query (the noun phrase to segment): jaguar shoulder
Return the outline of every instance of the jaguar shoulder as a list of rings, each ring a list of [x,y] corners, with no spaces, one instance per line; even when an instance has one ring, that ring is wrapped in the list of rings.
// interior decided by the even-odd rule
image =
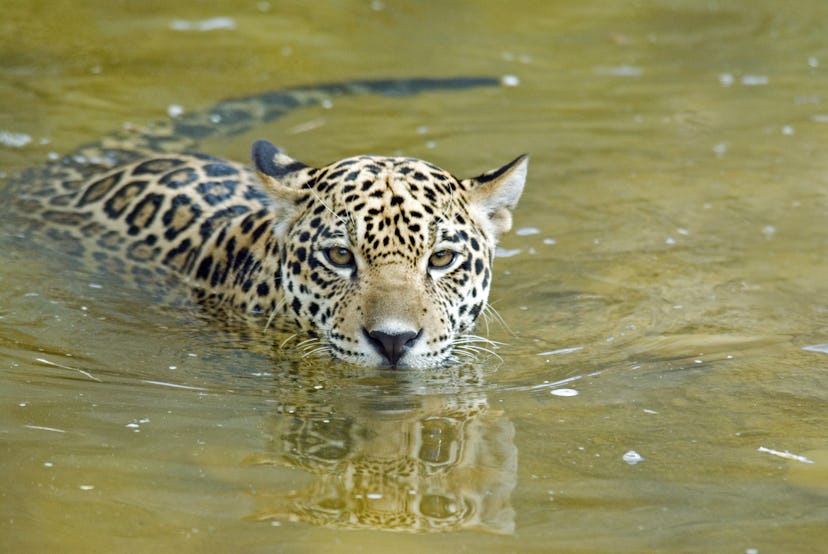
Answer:
[[[459,179],[433,164],[410,157],[353,156],[322,167],[312,167],[291,158],[265,140],[253,144],[253,168],[207,155],[172,152],[192,147],[200,137],[223,127],[210,125],[221,112],[229,132],[277,117],[289,108],[320,101],[329,85],[278,94],[260,95],[218,104],[215,113],[113,136],[42,167],[22,173],[5,188],[17,216],[103,267],[128,272],[144,282],[172,276],[188,283],[196,300],[211,307],[258,316],[308,336],[304,352],[325,355],[357,364],[384,367],[432,368],[472,354],[483,339],[473,334],[474,323],[487,307],[496,241],[511,225],[511,213],[523,191],[528,161],[524,155],[499,168],[470,179]],[[366,81],[343,91],[392,93],[394,86],[417,81]],[[449,86],[450,80],[433,81],[431,88],[463,88],[492,82]]]

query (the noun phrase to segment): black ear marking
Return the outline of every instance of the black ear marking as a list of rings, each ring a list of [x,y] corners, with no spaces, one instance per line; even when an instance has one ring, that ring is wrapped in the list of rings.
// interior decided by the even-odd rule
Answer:
[[[522,154],[500,168],[490,171],[476,177],[475,178],[476,181],[481,184],[498,179],[502,176],[510,171],[523,161],[528,160],[528,154]]]
[[[271,175],[278,170],[274,162],[275,156],[279,153],[279,149],[269,141],[261,139],[255,141],[252,146],[252,160],[256,170],[266,174]]]
[[[287,156],[278,148],[269,141],[261,139],[255,141],[252,146],[252,160],[256,170],[266,175],[276,178],[280,178],[291,172],[308,167],[303,163],[292,159]],[[277,158],[281,161],[286,161],[289,163],[278,163]]]

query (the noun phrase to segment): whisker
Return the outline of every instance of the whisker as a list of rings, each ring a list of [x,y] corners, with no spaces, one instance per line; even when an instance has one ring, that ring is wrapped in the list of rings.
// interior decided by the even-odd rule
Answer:
[[[485,328],[485,329],[487,336],[490,332],[490,325],[489,316],[486,312],[485,306],[481,314]]]
[[[273,310],[269,316],[264,328],[265,331],[270,327],[277,314],[281,312],[281,308],[285,305],[286,299],[284,299],[276,306],[275,306]]]
[[[455,349],[455,351],[459,352],[475,354],[482,351],[489,351],[482,347],[470,345],[466,345],[464,346],[460,346]]]
[[[504,360],[494,350],[503,344],[480,336],[468,334],[457,337],[452,341],[452,354],[454,359],[460,361],[472,362],[477,360],[480,354],[485,353],[496,358],[501,362]]]
[[[286,345],[292,340],[296,338],[299,335],[295,334],[293,334],[289,336],[279,345],[279,349],[284,350]]]
[[[311,337],[313,338],[307,338],[298,342],[295,346],[295,348],[305,348],[309,345],[313,345],[319,343],[319,338],[315,338]]]
[[[306,351],[302,353],[301,357],[304,358],[315,356],[324,353],[329,353],[332,351],[329,345],[321,345],[316,348],[311,349]]]
[[[340,216],[319,196],[313,188],[309,189],[311,193],[320,204],[322,204],[327,211],[341,222],[347,226],[348,222],[347,219]]]
[[[478,347],[474,350],[477,352],[484,352],[496,358],[500,361],[501,361],[502,363],[503,359],[500,355],[493,351],[493,350],[481,347]]]
[[[494,348],[497,348],[501,346],[505,346],[505,343],[493,340],[485,337],[474,335],[462,335],[454,339],[453,344],[473,344],[471,345],[482,343]]]
[[[499,324],[510,334],[514,336],[515,332],[513,331],[505,320],[498,312],[491,303],[487,302],[483,310],[484,317],[488,323],[488,317],[490,317]],[[487,331],[488,333],[488,326]]]

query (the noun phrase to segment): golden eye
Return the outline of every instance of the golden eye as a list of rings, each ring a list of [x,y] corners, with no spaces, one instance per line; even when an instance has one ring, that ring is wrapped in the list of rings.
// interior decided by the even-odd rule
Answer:
[[[437,269],[446,268],[455,260],[457,253],[450,250],[441,250],[433,253],[429,258],[428,262],[429,268]]]
[[[324,253],[329,262],[335,266],[345,268],[354,266],[354,255],[350,249],[336,246],[325,249]]]

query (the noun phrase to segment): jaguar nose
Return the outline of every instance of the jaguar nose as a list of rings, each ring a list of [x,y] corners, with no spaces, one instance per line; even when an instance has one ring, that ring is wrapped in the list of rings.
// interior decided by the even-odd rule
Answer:
[[[416,341],[420,336],[422,331],[414,332],[408,331],[397,333],[388,333],[383,331],[377,330],[372,331],[364,330],[364,334],[377,351],[387,359],[392,367],[396,367],[397,363],[402,356]]]

